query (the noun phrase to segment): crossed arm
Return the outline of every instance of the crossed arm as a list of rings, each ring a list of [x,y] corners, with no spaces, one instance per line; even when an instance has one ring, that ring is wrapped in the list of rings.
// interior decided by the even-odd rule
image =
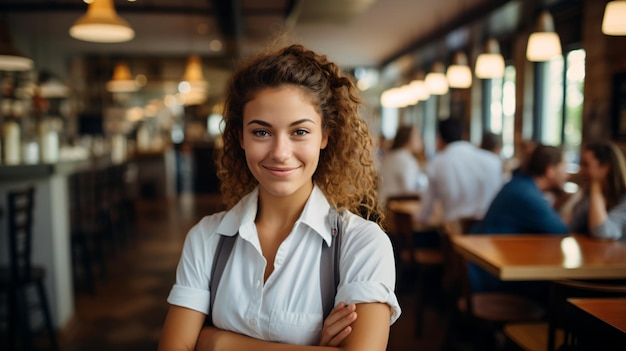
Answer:
[[[310,346],[281,344],[257,339],[212,327],[203,327],[205,314],[179,306],[170,306],[163,329],[158,351],[223,351],[252,349],[262,351],[326,351],[337,350],[382,351],[386,349],[389,335],[390,307],[383,303],[367,303],[345,306],[340,303],[325,321],[319,346]]]

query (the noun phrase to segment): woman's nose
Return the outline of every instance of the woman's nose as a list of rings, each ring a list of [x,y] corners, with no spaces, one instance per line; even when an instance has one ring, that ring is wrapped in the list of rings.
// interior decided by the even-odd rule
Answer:
[[[271,157],[276,160],[282,161],[287,159],[291,153],[291,145],[288,136],[277,136],[274,141],[271,152]]]

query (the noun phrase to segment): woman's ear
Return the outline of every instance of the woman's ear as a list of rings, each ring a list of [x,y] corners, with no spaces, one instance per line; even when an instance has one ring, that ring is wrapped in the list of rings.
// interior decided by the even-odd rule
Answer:
[[[323,135],[320,148],[321,150],[325,149],[328,143],[328,136],[327,132],[324,132]]]

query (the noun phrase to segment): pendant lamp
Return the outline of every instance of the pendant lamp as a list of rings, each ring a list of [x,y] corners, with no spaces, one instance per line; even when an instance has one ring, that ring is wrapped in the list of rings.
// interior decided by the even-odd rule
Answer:
[[[114,93],[126,93],[133,92],[138,90],[138,86],[135,80],[133,79],[128,66],[125,62],[118,62],[114,68],[113,78],[106,84],[107,91]]]
[[[419,71],[416,75],[415,79],[410,82],[409,85],[411,89],[411,92],[415,100],[420,101],[425,101],[429,99],[430,93],[426,84],[424,80],[424,71]]]
[[[94,0],[89,5],[87,13],[76,21],[70,29],[69,32],[71,36],[77,39],[85,41],[103,43],[110,43],[125,42],[133,39],[135,34],[133,29],[129,26],[127,22],[117,15],[114,7],[113,0]]]
[[[621,36],[626,35],[626,0],[616,0],[616,1],[607,2],[604,14],[602,25],[602,32],[607,35]]]
[[[477,78],[484,79],[500,78],[504,75],[505,67],[504,59],[500,52],[499,42],[491,37],[485,44],[484,52],[479,55],[476,62],[475,73]]]
[[[560,39],[559,35],[554,30],[554,24],[553,19],[550,13],[544,10],[538,17],[537,26],[537,31],[531,34],[528,41],[527,52],[527,60],[535,62],[542,62],[549,61],[553,58],[562,54]]]
[[[443,63],[439,62],[435,62],[432,67],[431,72],[428,73],[425,78],[425,82],[431,95],[444,95],[448,93],[448,82],[445,73],[445,69]]]
[[[197,55],[190,55],[188,58],[182,83],[188,83],[188,88],[184,95],[185,105],[191,105],[202,104],[206,99],[208,91],[208,82],[204,79],[201,58]]]
[[[20,53],[14,45],[11,35],[9,32],[8,26],[5,22],[0,20],[0,71],[26,71],[32,69],[33,65],[33,61]]]
[[[446,73],[446,77],[448,82],[449,87],[454,88],[458,88],[462,89],[469,88],[472,83],[472,73],[468,65],[468,61],[467,56],[464,52],[457,52],[454,57],[453,64],[449,66]]]

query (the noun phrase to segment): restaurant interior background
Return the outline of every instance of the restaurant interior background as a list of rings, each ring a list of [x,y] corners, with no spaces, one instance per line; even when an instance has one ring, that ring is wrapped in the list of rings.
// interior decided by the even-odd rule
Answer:
[[[357,81],[366,102],[361,115],[367,119],[374,135],[382,134],[391,139],[399,123],[417,124],[422,130],[428,155],[434,152],[434,120],[452,115],[465,119],[470,140],[479,144],[483,129],[503,134],[503,158],[513,157],[515,144],[524,138],[565,145],[575,162],[578,147],[583,140],[608,137],[620,140],[626,133],[618,114],[623,108],[623,72],[626,68],[623,37],[604,35],[601,30],[606,1],[491,1],[487,0],[411,1],[394,0],[306,1],[218,1],[190,0],[175,2],[163,0],[113,1],[114,9],[135,33],[133,39],[115,43],[97,43],[71,38],[69,28],[84,14],[88,5],[80,1],[2,0],[3,36],[13,39],[14,48],[32,61],[32,67],[22,72],[2,72],[5,96],[13,87],[14,97],[4,96],[3,121],[14,115],[21,123],[22,142],[37,148],[37,123],[49,121],[49,128],[59,132],[60,158],[80,155],[79,145],[97,153],[118,146],[117,157],[126,158],[129,153],[161,150],[186,142],[194,144],[213,143],[219,136],[220,110],[223,88],[236,62],[264,48],[286,42],[299,42],[330,57]],[[426,99],[415,84],[408,101],[398,100],[399,89],[424,78],[425,74],[448,71],[457,62],[469,68],[469,81]],[[538,63],[525,58],[529,34],[546,26],[558,33],[563,54]],[[481,79],[471,74],[481,53],[496,49],[505,60],[505,71],[494,78]],[[36,157],[21,161],[37,162]]]
[[[218,144],[223,89],[237,62],[268,47],[297,42],[326,55],[354,79],[364,99],[363,115],[374,134],[392,138],[399,123],[419,125],[428,155],[435,153],[435,120],[452,116],[464,120],[468,139],[478,144],[484,129],[503,135],[502,158],[512,158],[520,141],[528,139],[565,147],[571,162],[570,172],[575,173],[580,144],[592,139],[611,139],[626,147],[626,13],[617,14],[618,34],[603,33],[603,19],[607,3],[626,3],[622,1],[586,0],[349,0],[341,1],[257,0],[93,0],[93,5],[110,4],[125,24],[121,33],[132,31],[132,37],[120,42],[93,42],[73,38],[69,31],[88,10],[88,0],[0,0],[0,130],[0,195],[3,201],[8,188],[34,177],[53,179],[43,185],[43,202],[54,211],[40,215],[39,226],[50,225],[58,232],[68,228],[67,220],[59,224],[55,216],[68,218],[67,185],[61,185],[55,175],[69,172],[63,165],[104,158],[115,163],[128,163],[137,183],[136,196],[147,199],[169,198],[181,193],[214,193],[219,190],[211,152]],[[53,306],[54,326],[63,330],[73,313],[71,287],[63,289],[64,279],[46,278]],[[540,54],[558,46],[562,50],[548,57],[528,59],[527,48],[531,34],[537,30],[558,33],[557,44],[542,48]],[[69,271],[57,236],[49,255],[35,249],[38,259]],[[479,55],[496,54],[487,68],[502,68],[497,72],[478,72]],[[444,86],[431,85],[424,96],[423,84],[433,84],[431,73],[444,73]],[[6,253],[0,247],[0,264],[6,260]],[[454,79],[452,71],[460,71],[460,81]],[[4,230],[7,221],[0,216],[0,227]],[[107,35],[94,40],[112,41]]]

